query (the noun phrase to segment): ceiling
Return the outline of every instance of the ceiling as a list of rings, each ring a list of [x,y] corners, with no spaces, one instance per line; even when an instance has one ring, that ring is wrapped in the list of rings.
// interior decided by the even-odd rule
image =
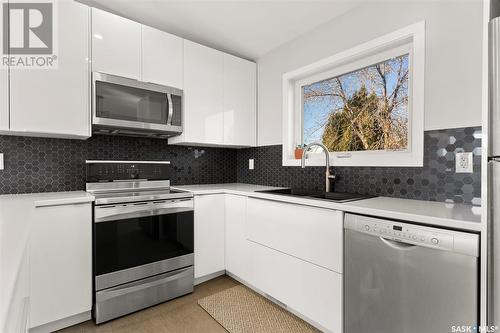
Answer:
[[[84,3],[101,8],[199,43],[249,59],[255,60],[280,45],[295,38],[344,13],[356,6],[356,1],[349,2],[345,1],[283,0],[231,0],[220,1],[200,0],[95,0],[78,0]]]

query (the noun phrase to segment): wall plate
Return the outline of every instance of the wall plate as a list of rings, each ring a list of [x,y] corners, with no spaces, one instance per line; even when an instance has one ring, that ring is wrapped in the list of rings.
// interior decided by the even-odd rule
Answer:
[[[471,152],[465,152],[461,153],[456,153],[455,155],[456,169],[455,173],[473,173],[473,153]]]

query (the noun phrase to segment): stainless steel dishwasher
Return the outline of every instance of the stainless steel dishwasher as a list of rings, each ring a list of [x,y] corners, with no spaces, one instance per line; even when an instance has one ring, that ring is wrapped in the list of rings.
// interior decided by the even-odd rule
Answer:
[[[345,274],[344,278],[345,316],[345,333],[443,333],[452,332],[452,326],[476,326],[479,320],[478,290],[479,236],[474,234],[368,217],[350,214],[346,214],[344,226],[345,230]]]

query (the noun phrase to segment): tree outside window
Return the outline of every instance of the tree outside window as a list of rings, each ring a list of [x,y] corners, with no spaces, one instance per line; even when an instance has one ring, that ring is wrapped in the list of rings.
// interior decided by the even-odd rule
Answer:
[[[302,86],[303,116],[303,144],[319,141],[324,143],[330,151],[404,150],[408,148],[409,111],[408,106],[409,55],[405,54],[358,70],[325,80]]]

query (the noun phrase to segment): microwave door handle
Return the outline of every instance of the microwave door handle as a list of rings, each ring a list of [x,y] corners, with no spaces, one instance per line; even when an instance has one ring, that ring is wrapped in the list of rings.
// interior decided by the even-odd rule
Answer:
[[[167,93],[168,107],[168,112],[167,125],[171,125],[173,114],[173,105],[172,100],[171,93]]]

